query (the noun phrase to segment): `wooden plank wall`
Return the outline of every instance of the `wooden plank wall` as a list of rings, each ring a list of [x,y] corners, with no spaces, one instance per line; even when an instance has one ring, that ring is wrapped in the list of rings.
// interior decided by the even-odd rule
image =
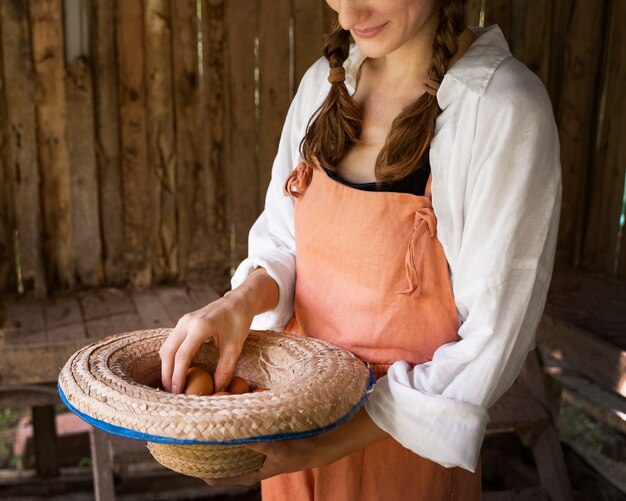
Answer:
[[[321,39],[335,23],[334,14],[323,0],[116,0],[3,0],[0,4],[0,291],[19,291],[40,296],[58,290],[102,285],[135,286],[181,281],[195,275],[224,279],[246,252],[248,230],[260,213],[285,115],[303,73],[321,54]],[[558,263],[626,276],[626,238],[618,225],[623,197],[626,135],[623,95],[625,39],[618,26],[626,20],[623,1],[609,0],[467,0],[467,23],[499,24],[509,41],[512,52],[542,79],[551,95],[561,134],[564,194]],[[83,5],[89,40],[87,52],[67,61],[65,45],[81,37],[66,33],[63,11]]]

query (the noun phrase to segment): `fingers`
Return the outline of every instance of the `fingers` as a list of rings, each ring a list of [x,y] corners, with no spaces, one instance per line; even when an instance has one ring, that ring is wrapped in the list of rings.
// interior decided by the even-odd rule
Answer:
[[[162,383],[165,389],[174,393],[179,393],[183,391],[187,372],[193,358],[203,342],[211,336],[199,321],[194,319],[191,314],[186,314],[179,321],[173,331],[160,348],[159,353],[161,360],[161,375]]]
[[[184,389],[187,372],[194,356],[206,338],[200,327],[191,323],[187,328],[187,334],[178,348],[174,357],[174,365],[172,373],[171,388],[171,393],[181,393]]]
[[[182,317],[178,322],[175,328],[162,345],[159,351],[159,355],[161,359],[161,378],[163,386],[167,391],[171,391],[172,380],[172,376],[174,368],[175,356],[180,346],[183,342],[186,336],[186,329],[184,325],[186,322],[186,317]]]
[[[231,342],[220,347],[220,354],[217,366],[214,375],[214,379],[216,391],[224,391],[230,382],[233,376],[236,363],[242,350],[242,346]]]

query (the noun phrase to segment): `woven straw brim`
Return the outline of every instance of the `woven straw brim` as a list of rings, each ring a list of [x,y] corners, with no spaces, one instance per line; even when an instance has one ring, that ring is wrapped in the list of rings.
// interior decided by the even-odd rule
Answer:
[[[175,395],[158,389],[160,378],[160,361],[158,350],[172,329],[153,329],[116,335],[83,348],[71,356],[59,375],[59,387],[63,398],[71,409],[94,424],[114,433],[148,440],[151,453],[165,466],[189,475],[215,478],[234,475],[259,468],[264,457],[244,447],[232,445],[255,441],[297,438],[322,432],[344,420],[360,406],[371,383],[368,368],[351,353],[320,340],[267,331],[263,332],[251,331],[235,369],[235,374],[246,379],[252,387],[270,387],[270,391],[218,397]],[[191,363],[214,372],[219,355],[213,343],[207,342],[200,349]]]

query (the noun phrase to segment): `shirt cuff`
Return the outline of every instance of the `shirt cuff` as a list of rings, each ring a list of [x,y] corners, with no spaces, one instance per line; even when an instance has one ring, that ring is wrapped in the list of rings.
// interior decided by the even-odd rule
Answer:
[[[364,407],[373,421],[402,445],[423,457],[446,467],[460,467],[475,473],[485,431],[489,418],[487,410],[481,406],[455,400],[436,394],[428,394],[412,387],[408,383],[408,373],[411,367],[405,362],[396,362],[389,370],[388,374],[377,381]]]
[[[275,308],[255,316],[250,327],[255,330],[282,330],[290,320],[293,314],[295,276],[289,264],[294,257],[282,255],[290,253],[277,251],[271,255],[263,256],[251,256],[241,262],[231,279],[231,286],[233,290],[243,283],[250,273],[259,267],[263,267],[276,282],[279,288],[279,299]]]

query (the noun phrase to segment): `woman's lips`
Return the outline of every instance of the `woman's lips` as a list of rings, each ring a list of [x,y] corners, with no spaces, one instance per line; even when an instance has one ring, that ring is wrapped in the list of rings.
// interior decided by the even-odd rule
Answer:
[[[374,27],[365,29],[364,30],[352,29],[352,32],[360,38],[372,38],[376,36],[386,27],[387,23]]]

